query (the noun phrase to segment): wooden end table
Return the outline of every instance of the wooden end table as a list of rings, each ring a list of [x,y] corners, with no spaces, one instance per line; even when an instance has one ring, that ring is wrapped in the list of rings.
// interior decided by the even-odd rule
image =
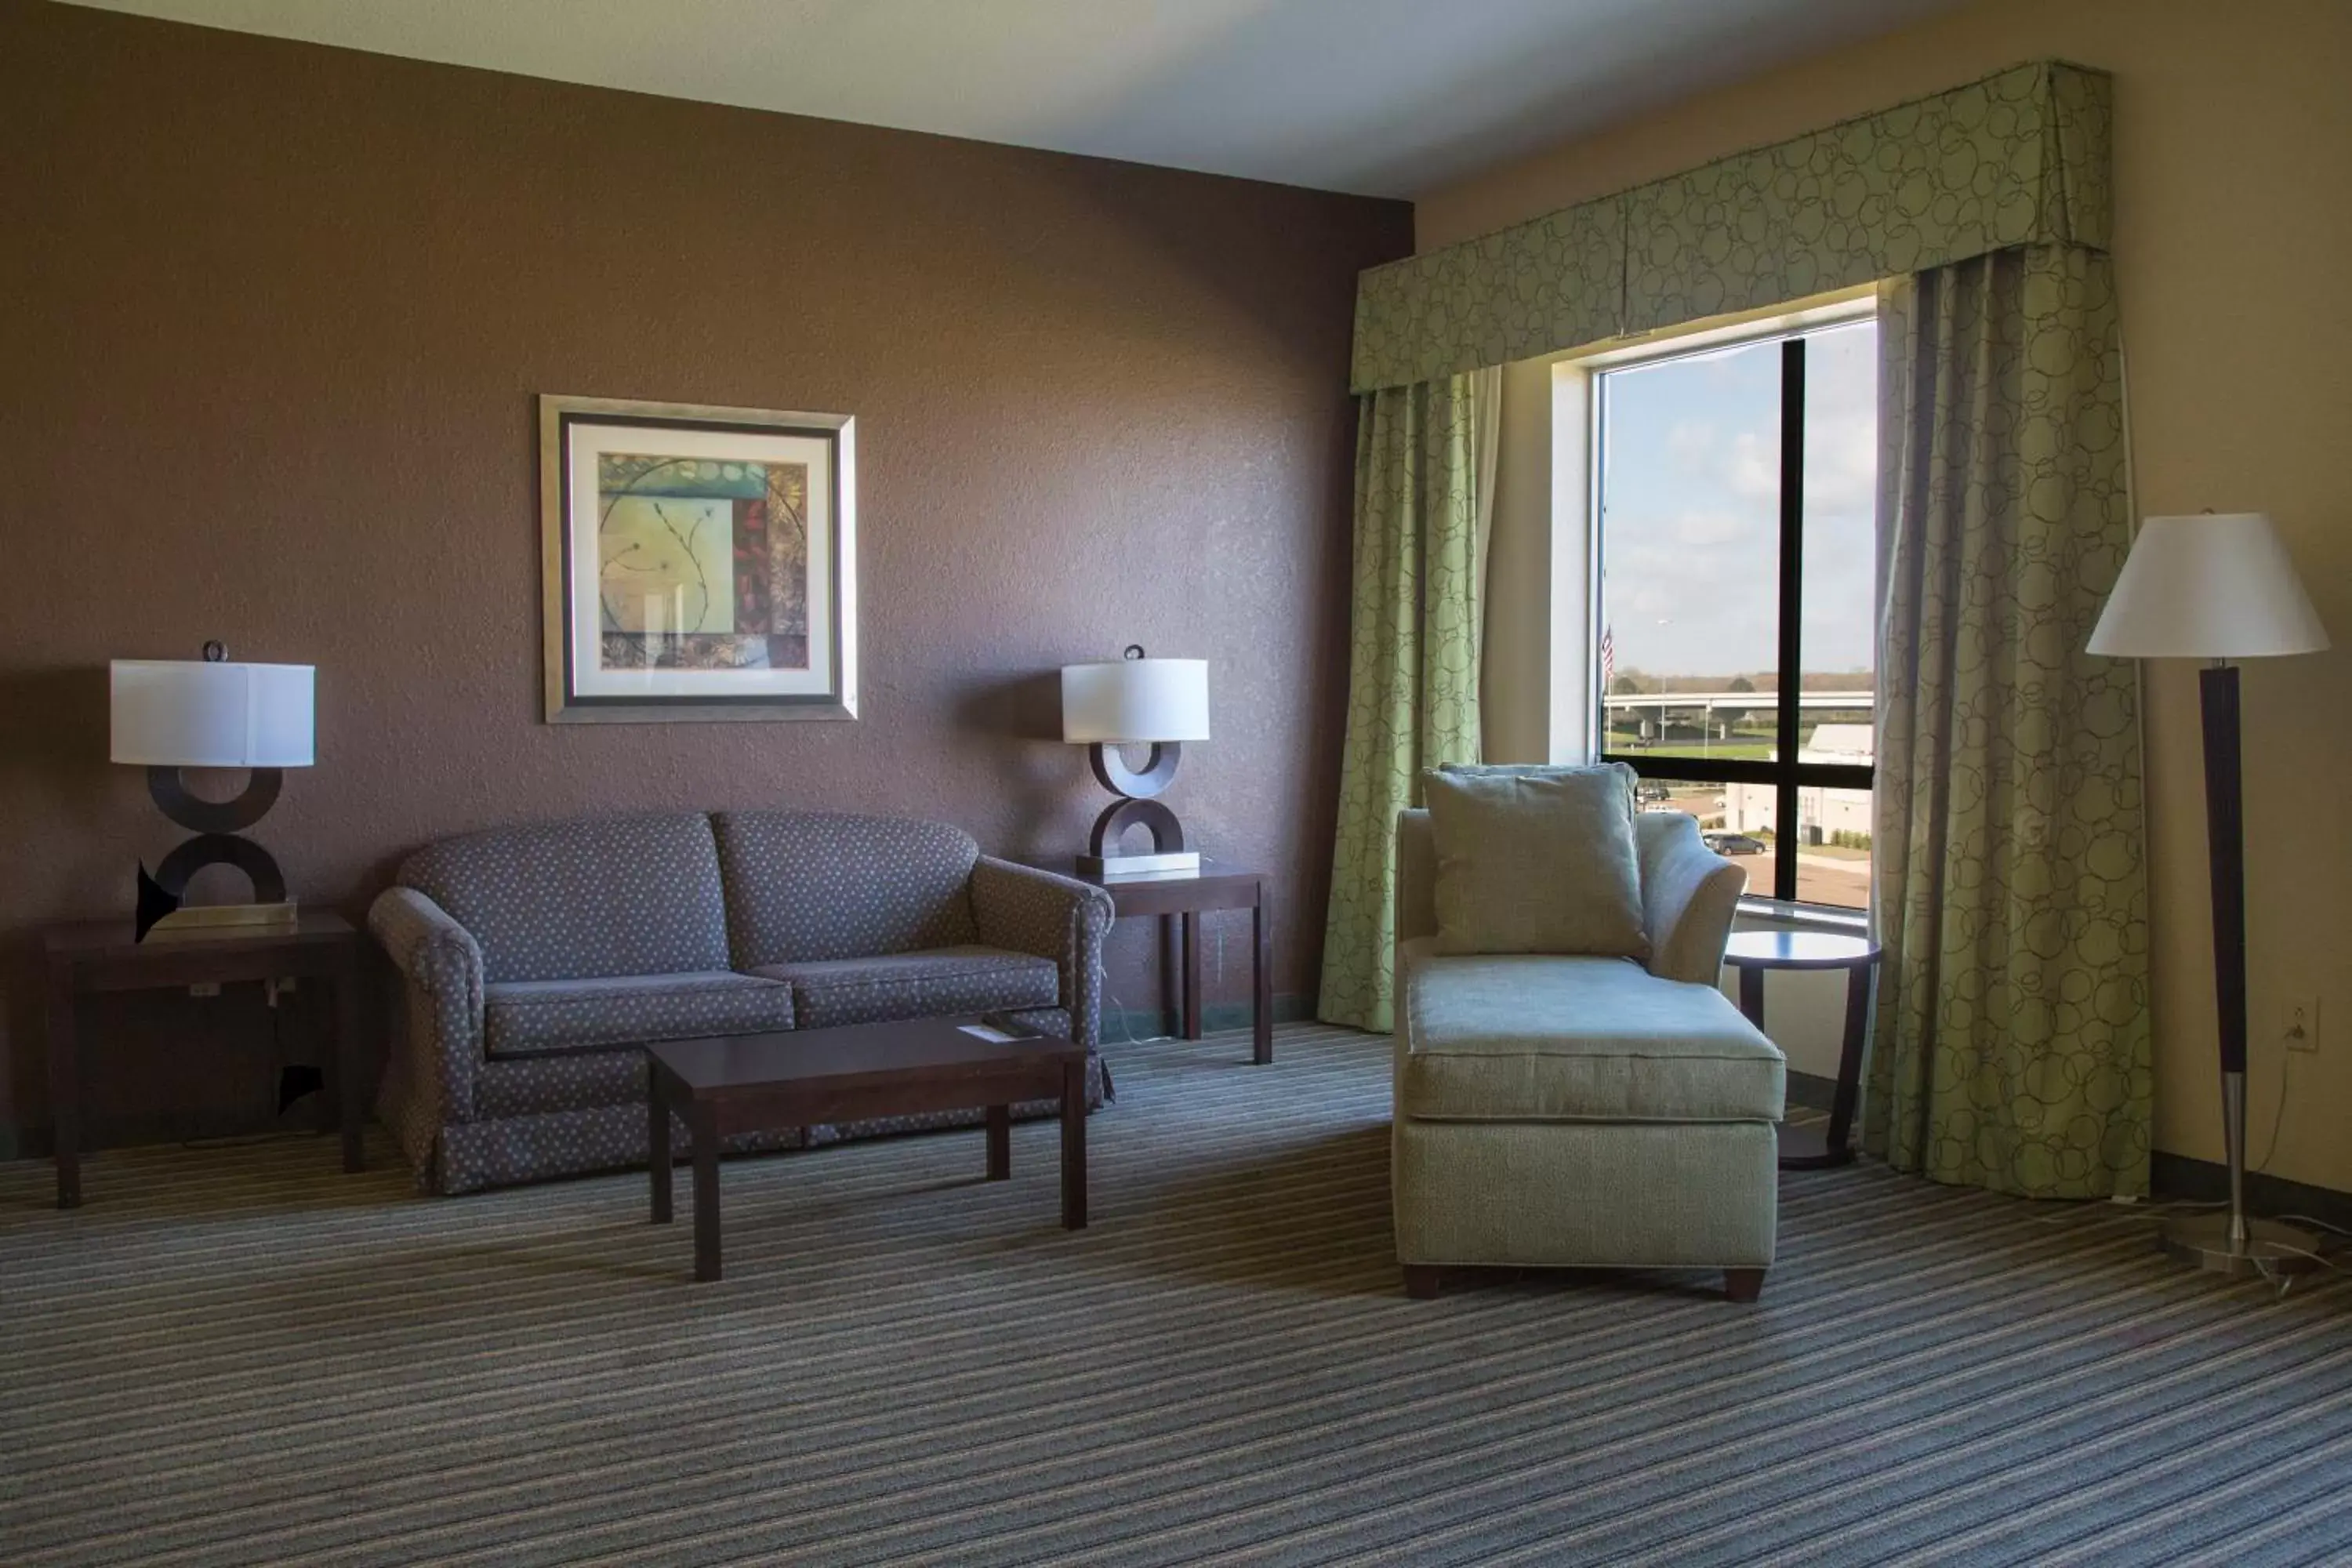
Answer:
[[[352,925],[331,912],[303,911],[294,928],[135,940],[128,920],[52,926],[43,935],[47,985],[47,1065],[59,1208],[75,1208],[81,1204],[81,1101],[76,1016],[79,998],[91,994],[295,978],[325,980],[332,987],[334,1010],[333,1088],[338,1099],[343,1170],[354,1173],[363,1170],[364,1088],[361,1081],[357,984],[360,941]]]
[[[1183,1038],[1197,1040],[1203,1037],[1201,913],[1211,910],[1247,909],[1253,911],[1253,1062],[1262,1065],[1273,1061],[1271,921],[1273,913],[1270,879],[1265,873],[1204,860],[1199,872],[1110,879],[1078,872],[1077,879],[1104,889],[1113,899],[1115,918],[1162,917],[1163,991],[1179,991]],[[1165,921],[1170,917],[1181,917],[1181,963],[1168,963]]]
[[[1847,1164],[1856,1157],[1849,1141],[1869,1026],[1868,1013],[1873,971],[1883,954],[1879,944],[1869,938],[1835,932],[1775,931],[1734,933],[1727,942],[1723,963],[1739,970],[1740,1010],[1760,1031],[1763,1027],[1763,981],[1766,971],[1845,969],[1848,973],[1844,1032],[1826,1138],[1782,1123],[1780,1130],[1780,1168],[1786,1170],[1822,1169]]]
[[[696,1281],[721,1279],[719,1146],[729,1135],[767,1129],[979,1108],[986,1110],[987,1179],[1010,1180],[1010,1107],[1019,1102],[1058,1099],[1060,1103],[1062,1225],[1076,1230],[1087,1226],[1086,1047],[1056,1036],[1032,1034],[993,1040],[966,1031],[989,1026],[976,1019],[929,1018],[855,1026],[662,1042],[648,1045],[651,1221],[666,1225],[673,1216],[671,1116],[674,1110],[691,1132]]]

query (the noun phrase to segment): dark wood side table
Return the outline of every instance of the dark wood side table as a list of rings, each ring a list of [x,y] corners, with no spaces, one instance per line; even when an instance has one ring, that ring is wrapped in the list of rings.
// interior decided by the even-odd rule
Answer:
[[[1763,1026],[1763,983],[1766,971],[1845,969],[1848,973],[1844,1032],[1826,1138],[1781,1124],[1780,1167],[1794,1171],[1846,1165],[1855,1158],[1850,1139],[1869,1026],[1871,979],[1883,952],[1878,943],[1865,937],[1835,932],[1774,931],[1734,933],[1728,940],[1723,963],[1739,970],[1740,1011],[1760,1030]]]
[[[74,1208],[80,1205],[81,1100],[76,1014],[79,998],[91,994],[295,978],[325,980],[332,987],[334,1010],[334,1089],[338,1096],[343,1170],[363,1169],[364,1094],[359,1069],[358,993],[359,934],[350,923],[333,913],[304,911],[294,928],[260,932],[134,941],[129,921],[77,923],[49,928],[45,933],[48,1081],[54,1127],[58,1207]]]
[[[1271,921],[1273,913],[1270,879],[1265,873],[1205,860],[1198,873],[1108,880],[1079,873],[1079,879],[1102,887],[1112,896],[1116,918],[1152,916],[1181,918],[1181,963],[1163,975],[1163,992],[1171,979],[1180,981],[1182,1037],[1193,1040],[1202,1037],[1202,991],[1200,914],[1208,910],[1248,909],[1253,911],[1253,1061],[1261,1065],[1273,1061]],[[1167,943],[1161,943],[1164,966]]]

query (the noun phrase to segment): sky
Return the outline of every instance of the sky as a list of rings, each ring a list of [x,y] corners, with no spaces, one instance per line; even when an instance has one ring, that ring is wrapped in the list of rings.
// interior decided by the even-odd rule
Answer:
[[[1620,370],[1605,375],[1603,623],[1613,629],[1615,668],[1660,675],[1730,676],[1778,668],[1777,607],[1780,343],[1773,341]],[[1805,673],[1866,671],[1872,668],[1876,437],[1874,322],[1864,321],[1808,334],[1802,648]]]

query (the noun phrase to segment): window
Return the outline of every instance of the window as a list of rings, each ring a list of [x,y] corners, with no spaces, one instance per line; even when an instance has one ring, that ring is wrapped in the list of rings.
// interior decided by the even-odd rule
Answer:
[[[1598,752],[1638,770],[1643,808],[1691,813],[1713,846],[1749,867],[1749,891],[1793,902],[1865,909],[1870,887],[1874,669],[1875,321],[1866,318],[1612,363],[1595,374],[1593,500]]]

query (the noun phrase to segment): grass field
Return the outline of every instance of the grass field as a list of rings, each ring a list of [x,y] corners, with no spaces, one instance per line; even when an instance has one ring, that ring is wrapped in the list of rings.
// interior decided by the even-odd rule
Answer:
[[[1702,742],[1696,738],[1675,739],[1644,743],[1632,736],[1612,731],[1605,740],[1605,749],[1612,752],[1664,757],[1674,756],[1731,759],[1769,760],[1777,749],[1773,742],[1740,737],[1727,741]]]

